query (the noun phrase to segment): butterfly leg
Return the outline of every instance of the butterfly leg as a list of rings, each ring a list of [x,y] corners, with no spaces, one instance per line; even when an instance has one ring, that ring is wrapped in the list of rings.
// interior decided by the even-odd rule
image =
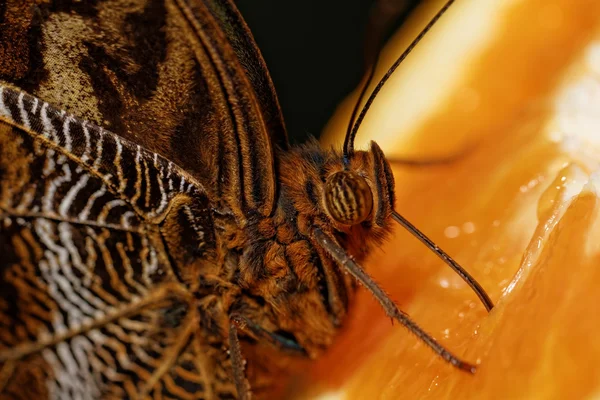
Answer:
[[[238,325],[234,318],[230,318],[229,335],[229,346],[234,379],[235,384],[239,400],[250,400],[250,394],[249,385],[245,377],[244,368],[245,361],[242,356],[241,352],[241,348],[238,335]]]
[[[331,256],[335,260],[349,273],[368,290],[369,290],[382,307],[388,316],[394,320],[398,321],[414,334],[444,360],[457,368],[470,373],[476,373],[476,366],[460,359],[445,348],[411,319],[408,315],[401,311],[389,296],[385,292],[364,270],[361,266],[356,263],[334,239],[328,236],[320,228],[314,228],[313,234],[315,238]]]
[[[239,329],[245,332],[249,333],[257,338],[265,341],[281,350],[293,353],[302,356],[306,356],[307,354],[305,350],[294,340],[268,331],[263,328],[242,315],[237,313],[232,313],[229,320],[236,324],[237,329]]]
[[[242,356],[238,332],[242,331],[263,340],[280,349],[301,356],[307,356],[306,351],[294,340],[268,331],[263,328],[242,315],[237,313],[232,313],[229,318],[230,322],[229,333],[229,345],[232,365],[233,367],[234,379],[239,399],[250,399],[250,394],[249,385],[246,380],[244,372],[245,362]]]

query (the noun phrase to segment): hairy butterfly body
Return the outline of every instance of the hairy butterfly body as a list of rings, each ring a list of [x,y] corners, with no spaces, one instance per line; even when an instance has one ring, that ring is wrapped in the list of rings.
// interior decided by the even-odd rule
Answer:
[[[315,141],[292,149],[288,145],[277,101],[263,62],[242,19],[230,1],[190,0],[118,0],[101,2],[6,2],[0,28],[0,252],[0,398],[246,398],[249,394],[246,376],[256,396],[277,392],[277,371],[295,357],[315,357],[329,346],[346,314],[357,280],[371,290],[391,317],[400,321],[449,362],[471,372],[474,368],[451,355],[403,314],[357,264],[390,230],[391,218],[406,224],[394,211],[394,178],[381,150],[374,142],[369,151],[338,152],[321,149]]]

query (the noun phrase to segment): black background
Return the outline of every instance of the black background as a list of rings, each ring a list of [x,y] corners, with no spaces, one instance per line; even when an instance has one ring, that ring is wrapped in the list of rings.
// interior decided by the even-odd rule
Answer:
[[[363,72],[362,45],[369,13],[373,0],[307,0],[303,1],[281,0],[236,0],[237,5],[253,33],[255,39],[265,59],[278,94],[291,142],[302,142],[309,135],[318,136],[338,104],[359,82]],[[410,3],[409,12],[419,0],[404,0]],[[397,26],[401,22],[405,15],[398,19]]]

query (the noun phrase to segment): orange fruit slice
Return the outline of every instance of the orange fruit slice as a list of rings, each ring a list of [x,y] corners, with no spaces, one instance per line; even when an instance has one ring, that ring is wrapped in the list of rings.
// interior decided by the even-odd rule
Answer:
[[[422,230],[474,275],[497,304],[489,315],[472,292],[460,278],[402,228],[364,266],[410,316],[455,354],[479,365],[475,376],[451,368],[399,324],[392,325],[378,305],[364,289],[357,294],[349,321],[331,351],[315,364],[306,389],[296,398],[377,399],[561,399],[592,398],[600,393],[597,367],[600,363],[600,316],[596,308],[600,301],[600,175],[597,171],[600,158],[600,2],[593,0],[460,0],[448,12],[399,69],[376,100],[358,134],[357,148],[371,140],[377,141],[389,158],[431,159],[457,156],[451,163],[414,168],[394,163],[397,197],[396,210]],[[442,3],[434,1],[419,9],[415,17],[386,45],[379,67],[380,77]],[[341,144],[354,96],[342,104],[326,130],[324,143]]]

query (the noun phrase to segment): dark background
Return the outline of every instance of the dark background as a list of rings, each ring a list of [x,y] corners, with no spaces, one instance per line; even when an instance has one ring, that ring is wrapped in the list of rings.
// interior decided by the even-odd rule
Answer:
[[[340,101],[358,84],[363,73],[363,42],[370,9],[374,0],[307,0],[303,1],[281,0],[237,0],[236,4],[250,27],[265,59],[278,94],[291,142],[303,142],[308,135],[318,136]],[[399,17],[395,25],[399,26],[419,0],[393,0],[407,2],[407,12]]]

